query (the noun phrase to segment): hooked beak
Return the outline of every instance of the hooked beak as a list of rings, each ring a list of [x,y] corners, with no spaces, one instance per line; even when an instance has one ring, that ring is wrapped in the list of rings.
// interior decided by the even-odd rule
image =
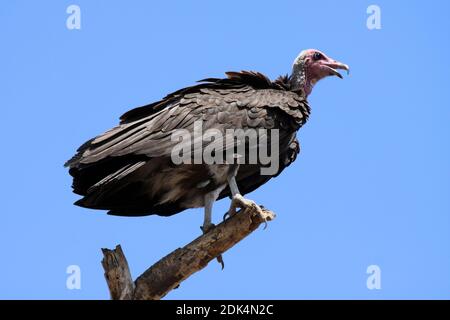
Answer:
[[[329,60],[324,62],[323,65],[325,67],[329,70],[330,74],[330,75],[334,75],[342,79],[344,77],[336,70],[339,69],[346,70],[348,75],[350,71],[350,70],[349,66],[340,62],[331,59]]]

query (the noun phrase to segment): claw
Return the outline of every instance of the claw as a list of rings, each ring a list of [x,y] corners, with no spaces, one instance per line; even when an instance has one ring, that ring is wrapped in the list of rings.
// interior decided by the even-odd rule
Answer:
[[[217,258],[217,260],[221,265],[222,270],[224,270],[225,265],[223,259],[222,255],[218,255],[220,256],[217,256],[216,260]]]
[[[263,230],[266,230],[268,225],[267,220],[268,219],[264,218],[264,225]]]

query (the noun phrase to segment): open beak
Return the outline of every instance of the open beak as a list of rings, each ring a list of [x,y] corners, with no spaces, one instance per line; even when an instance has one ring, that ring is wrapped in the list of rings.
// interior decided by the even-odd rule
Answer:
[[[349,66],[340,62],[333,60],[329,59],[331,60],[324,62],[324,64],[323,65],[329,70],[330,74],[330,75],[334,75],[342,79],[343,77],[337,70],[339,69],[346,70],[348,75],[350,71]]]

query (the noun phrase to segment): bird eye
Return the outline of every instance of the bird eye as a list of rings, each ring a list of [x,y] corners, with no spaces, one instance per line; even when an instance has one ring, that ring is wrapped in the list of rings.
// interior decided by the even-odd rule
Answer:
[[[317,61],[318,60],[319,60],[323,57],[321,53],[317,52],[315,52],[313,56],[313,59]]]

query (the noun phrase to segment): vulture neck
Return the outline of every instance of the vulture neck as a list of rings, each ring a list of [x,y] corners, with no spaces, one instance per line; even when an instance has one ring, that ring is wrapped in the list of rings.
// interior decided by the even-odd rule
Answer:
[[[295,64],[294,64],[291,77],[290,84],[291,90],[294,91],[298,92],[300,91],[304,92],[305,97],[309,97],[308,96],[312,91],[314,84],[309,80],[307,76],[306,67],[303,61],[300,62]]]

